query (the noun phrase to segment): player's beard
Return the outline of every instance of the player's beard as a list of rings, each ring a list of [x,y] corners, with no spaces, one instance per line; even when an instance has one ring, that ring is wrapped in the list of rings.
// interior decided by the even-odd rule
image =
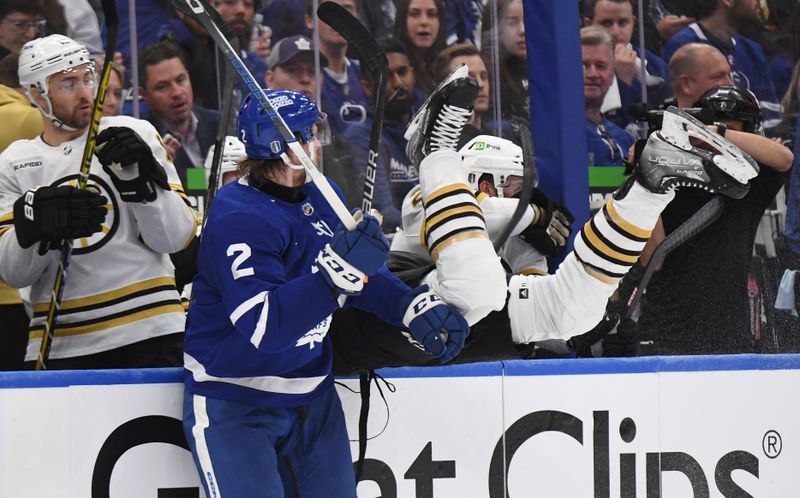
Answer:
[[[85,128],[90,124],[92,116],[91,107],[92,109],[92,101],[82,98],[70,106],[60,105],[53,103],[53,115],[66,125],[75,129],[81,129]],[[84,113],[80,108],[88,104],[90,109],[88,113]]]

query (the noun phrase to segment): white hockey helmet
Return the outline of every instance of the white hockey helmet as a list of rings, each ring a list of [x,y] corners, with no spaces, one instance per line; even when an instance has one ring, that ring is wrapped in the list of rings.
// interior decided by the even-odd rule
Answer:
[[[479,135],[463,146],[459,152],[468,181],[473,189],[478,190],[480,178],[485,174],[492,175],[494,185],[498,192],[498,196],[502,196],[503,189],[509,175],[523,176],[523,155],[521,147],[506,139],[488,135]]]
[[[41,109],[44,114],[60,127],[74,131],[71,127],[67,126],[52,114],[52,104],[49,97],[48,79],[54,74],[75,69],[88,64],[88,68],[95,74],[95,66],[85,46],[63,35],[55,34],[42,38],[37,38],[26,43],[22,48],[20,53],[18,71],[19,81],[30,101],[38,107],[30,92],[31,88],[36,88],[41,95],[47,100],[49,110]]]
[[[223,146],[223,150],[219,176],[219,182],[221,182],[225,173],[236,171],[238,167],[238,163],[247,156],[244,144],[235,136],[226,136]],[[209,149],[204,164],[206,171],[206,181],[208,182],[210,177],[210,173],[215,147],[213,144]]]

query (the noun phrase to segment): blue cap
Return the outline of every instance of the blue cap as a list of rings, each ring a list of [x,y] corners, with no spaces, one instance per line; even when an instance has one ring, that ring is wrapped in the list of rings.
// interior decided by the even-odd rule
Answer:
[[[313,43],[308,37],[301,35],[297,35],[280,39],[273,48],[267,60],[269,67],[272,68],[288,62],[300,55],[304,55],[310,57],[313,62],[314,48]],[[324,54],[320,53],[320,63],[322,67],[327,66],[328,62]]]

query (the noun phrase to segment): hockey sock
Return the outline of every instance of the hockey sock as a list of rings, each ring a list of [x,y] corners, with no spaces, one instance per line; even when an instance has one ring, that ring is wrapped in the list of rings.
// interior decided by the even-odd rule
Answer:
[[[489,240],[482,211],[475,196],[465,178],[459,155],[455,151],[443,150],[432,153],[425,157],[420,166],[420,182],[425,218],[420,235],[420,244],[428,249],[434,261],[438,259],[440,252],[460,241],[478,238]]]
[[[609,283],[614,283],[623,276],[638,259],[658,220],[659,215],[674,197],[674,191],[663,194],[652,193],[636,182],[632,182],[629,189],[619,199],[613,198],[607,201],[603,208],[591,219],[587,222],[575,240],[575,255],[596,278]]]

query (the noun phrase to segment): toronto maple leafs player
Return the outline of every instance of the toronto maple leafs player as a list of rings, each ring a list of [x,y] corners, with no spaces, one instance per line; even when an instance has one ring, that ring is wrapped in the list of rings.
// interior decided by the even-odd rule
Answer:
[[[356,490],[344,417],[331,374],[332,346],[327,334],[332,315],[342,303],[373,313],[394,326],[409,329],[405,336],[444,362],[457,354],[469,331],[465,320],[425,286],[411,290],[384,267],[389,247],[376,218],[356,212],[357,226],[350,232],[338,223],[333,210],[313,182],[307,184],[305,171],[256,99],[248,95],[239,112],[239,133],[248,155],[239,166],[245,176],[221,189],[210,208],[199,252],[199,272],[194,281],[195,297],[189,311],[185,345],[184,429],[208,496],[245,497],[356,497]],[[272,89],[267,96],[312,159],[318,154],[316,138],[324,127],[323,117],[312,100],[301,93]]]

